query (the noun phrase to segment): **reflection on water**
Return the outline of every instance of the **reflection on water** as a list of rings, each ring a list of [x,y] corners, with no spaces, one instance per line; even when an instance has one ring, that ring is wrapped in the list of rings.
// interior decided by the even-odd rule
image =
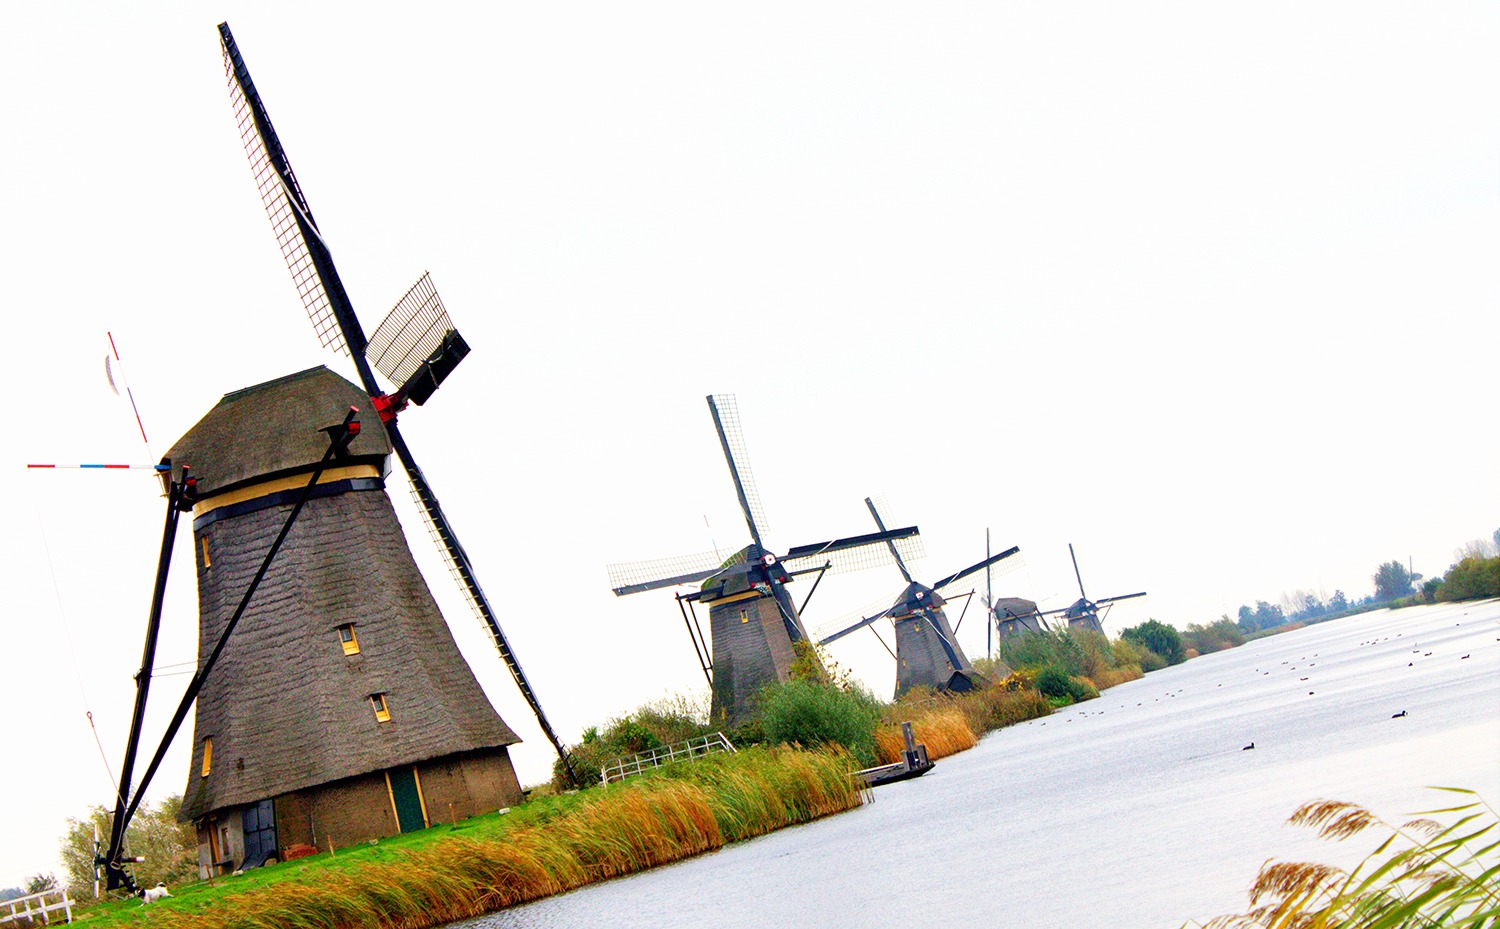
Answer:
[[[1205,657],[1107,691],[1100,699],[991,735],[974,750],[944,760],[925,778],[881,788],[873,805],[652,871],[461,923],[467,929],[597,926],[623,927],[902,926],[931,920],[946,926],[1098,926],[1157,929],[1246,907],[1245,890],[1264,859],[1294,857],[1348,864],[1369,848],[1329,845],[1282,823],[1302,801],[1326,796],[1364,803],[1390,816],[1449,804],[1421,788],[1425,785],[1465,786],[1500,802],[1500,602],[1365,614],[1292,632]]]

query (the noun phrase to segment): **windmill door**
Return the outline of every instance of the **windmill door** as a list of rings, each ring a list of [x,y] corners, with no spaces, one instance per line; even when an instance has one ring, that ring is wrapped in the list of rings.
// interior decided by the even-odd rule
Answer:
[[[427,824],[424,804],[415,767],[388,770],[387,777],[393,807],[397,817],[400,831],[404,833],[425,828]]]
[[[244,809],[242,816],[245,856],[241,867],[248,868],[262,866],[267,858],[275,856],[277,852],[274,809],[272,800],[263,800]]]

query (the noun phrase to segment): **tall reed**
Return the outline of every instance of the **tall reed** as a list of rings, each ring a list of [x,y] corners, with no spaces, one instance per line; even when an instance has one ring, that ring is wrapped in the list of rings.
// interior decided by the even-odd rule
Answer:
[[[1205,925],[1211,929],[1255,929],[1259,927],[1325,929],[1479,929],[1500,926],[1500,847],[1495,835],[1500,816],[1473,791],[1456,788],[1434,788],[1466,798],[1466,803],[1416,814],[1419,818],[1394,826],[1367,809],[1351,803],[1322,800],[1306,804],[1294,812],[1289,822],[1318,829],[1320,838],[1342,840],[1372,829],[1386,837],[1352,872],[1326,865],[1301,862],[1269,862],[1263,866],[1250,892],[1250,911],[1215,918]]]
[[[190,888],[145,912],[137,908],[101,915],[94,924],[100,927],[121,924],[214,929],[355,929],[420,929],[546,896],[719,848],[724,844],[858,806],[867,794],[849,775],[855,764],[846,752],[831,748],[808,751],[751,748],[734,755],[718,755],[594,792],[557,816],[481,837],[434,829],[435,839],[403,849],[384,861],[361,861],[345,868],[321,856],[277,867],[291,869],[287,879],[235,893],[228,886],[197,893]]]
[[[974,747],[977,743],[977,737],[960,709],[951,705],[935,705],[920,708],[906,715],[912,724],[915,740],[925,745],[930,759],[936,760]],[[877,763],[890,764],[901,760],[904,749],[904,737],[899,725],[886,725],[877,729],[875,734]]]

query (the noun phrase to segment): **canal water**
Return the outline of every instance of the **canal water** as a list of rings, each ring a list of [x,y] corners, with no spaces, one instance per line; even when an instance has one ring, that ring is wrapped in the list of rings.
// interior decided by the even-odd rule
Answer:
[[[924,778],[881,788],[866,807],[652,871],[460,923],[466,929],[559,929],[563,927],[905,927],[915,925],[1165,929],[1247,907],[1246,889],[1266,858],[1316,860],[1348,866],[1374,847],[1375,839],[1328,843],[1284,821],[1301,802],[1324,797],[1362,802],[1389,818],[1452,804],[1452,795],[1425,790],[1424,785],[1467,786],[1500,806],[1500,601],[1366,614],[1313,626],[1187,662],[1105,692],[1101,698],[991,735],[973,750],[944,760]]]

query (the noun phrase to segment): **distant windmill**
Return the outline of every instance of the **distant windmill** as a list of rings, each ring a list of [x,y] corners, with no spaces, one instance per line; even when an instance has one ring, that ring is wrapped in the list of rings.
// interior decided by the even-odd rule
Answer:
[[[897,672],[896,697],[915,687],[922,686],[942,691],[966,692],[985,685],[988,681],[975,670],[958,643],[943,608],[946,601],[941,592],[1019,552],[1019,547],[1013,547],[947,576],[928,586],[914,580],[899,552],[892,544],[891,555],[907,584],[891,607],[880,613],[867,617],[822,639],[818,644],[825,645],[885,618],[890,618],[895,628]],[[884,531],[885,526],[874,503],[867,497],[865,502],[878,528]]]
[[[322,346],[349,356],[412,486],[413,494],[449,564],[486,627],[502,659],[570,777],[577,782],[569,760],[514,653],[450,523],[399,430],[396,417],[409,403],[423,404],[470,350],[454,328],[427,276],[423,275],[367,340],[324,241],[226,22],[219,29],[234,111],[259,192],[282,253]],[[372,365],[398,387],[392,394],[384,391],[374,377]]]
[[[1062,614],[1067,621],[1070,628],[1084,628],[1104,635],[1099,607],[1105,605],[1107,614],[1109,606],[1118,601],[1147,596],[1145,591],[1130,594],[1101,598],[1097,600],[1089,600],[1084,590],[1073,545],[1069,542],[1069,549],[1081,597],[1068,607],[1043,612],[1037,615],[1044,617],[1050,615]]]
[[[707,643],[684,609],[684,619],[712,691],[711,715],[734,726],[753,715],[755,698],[766,685],[789,680],[795,655],[794,644],[809,639],[799,616],[824,572],[862,569],[886,563],[894,552],[904,551],[909,558],[918,556],[918,529],[911,527],[793,547],[778,557],[766,546],[762,534],[767,524],[751,475],[734,397],[719,394],[706,398],[750,536],[750,544],[726,559],[718,552],[609,566],[612,590],[619,596],[702,581],[700,589],[678,597],[679,605],[701,602],[709,606],[711,639]],[[819,575],[800,607],[794,604],[786,588],[795,576],[812,573]]]

